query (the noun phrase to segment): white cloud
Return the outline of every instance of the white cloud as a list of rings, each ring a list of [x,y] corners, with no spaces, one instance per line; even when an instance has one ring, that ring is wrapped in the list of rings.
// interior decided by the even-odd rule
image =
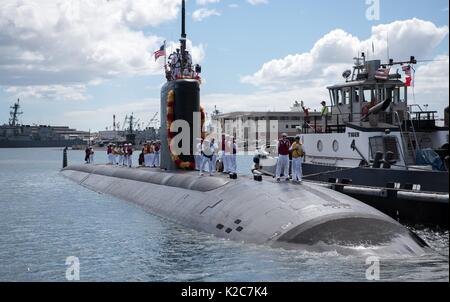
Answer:
[[[399,21],[384,25],[380,25],[372,27],[372,36],[366,40],[362,40],[340,29],[333,30],[318,40],[309,52],[289,55],[281,59],[275,59],[266,63],[254,74],[242,77],[241,82],[267,88],[283,86],[300,85],[313,79],[336,79],[349,65],[351,58],[355,56],[362,51],[366,52],[370,57],[385,58],[387,51],[386,37],[389,36],[390,46],[389,44],[390,57],[396,60],[405,60],[411,55],[415,55],[418,59],[427,57],[431,52],[448,34],[448,26],[436,27],[433,23],[413,18],[409,20]],[[372,42],[376,52],[372,55]]]
[[[414,89],[416,101],[428,104],[431,108],[438,109],[448,106],[449,94],[449,56],[448,55],[441,55],[436,57],[433,61],[423,65],[419,65],[415,73]],[[409,101],[412,103],[414,99]]]
[[[192,13],[192,17],[194,21],[199,22],[205,19],[206,18],[213,16],[219,16],[221,15],[218,11],[214,9],[200,8],[201,9],[196,10]]]
[[[88,96],[85,95],[86,91],[86,85],[80,84],[73,85],[51,85],[29,86],[11,86],[5,89],[6,92],[13,94],[17,97],[24,98],[38,99],[59,100],[82,101],[88,99]]]
[[[206,5],[215,3],[219,3],[221,1],[219,0],[196,0],[197,5]]]
[[[204,60],[205,56],[205,49],[206,47],[202,44],[197,45],[197,46],[193,45],[192,41],[191,40],[187,40],[187,46],[186,44],[187,49],[190,53],[192,55],[192,59],[194,64],[199,63]],[[177,42],[173,41],[169,41],[171,42],[167,42],[167,47],[168,51],[167,55],[170,56],[169,52],[175,52],[177,48],[181,47],[180,46],[178,40]]]
[[[329,98],[328,90],[325,88],[332,84],[338,83],[342,81],[341,75],[331,78],[303,80],[303,83],[273,90],[260,89],[254,93],[248,94],[228,94],[226,93],[205,95],[202,99],[202,104],[206,106],[207,112],[212,112],[215,106],[223,112],[242,111],[288,111],[295,100],[304,100],[306,105],[314,110],[319,110],[321,106],[320,102],[324,100],[328,102]],[[429,110],[437,110],[440,117],[443,115],[442,111],[444,107],[448,106],[449,92],[449,55],[439,55],[431,62],[420,64],[417,68],[415,75],[414,89],[409,89],[409,103],[429,104]],[[344,69],[338,69],[339,73]]]
[[[85,129],[102,130],[109,125],[110,129],[112,125],[112,116],[116,114],[116,121],[122,126],[125,116],[133,113],[136,120],[140,120],[139,124],[144,123],[143,127],[146,127],[148,123],[155,113],[159,111],[160,104],[158,99],[149,98],[149,99],[127,101],[126,104],[118,105],[113,105],[90,110],[72,111],[65,112],[62,116],[58,117],[55,123],[66,124],[78,129]]]
[[[241,104],[246,104],[248,109],[267,106],[272,109],[270,104],[276,104],[276,110],[287,110],[294,100],[304,99],[306,104],[313,108],[319,108],[318,102],[329,97],[325,86],[343,81],[341,75],[343,71],[351,67],[352,58],[362,51],[366,52],[371,58],[380,58],[385,62],[387,50],[386,36],[389,36],[390,57],[396,60],[408,60],[410,55],[415,55],[418,60],[428,58],[448,34],[448,26],[437,27],[434,23],[413,18],[413,19],[375,26],[372,29],[372,36],[368,39],[362,40],[351,34],[339,29],[333,30],[318,40],[309,52],[294,54],[267,62],[256,73],[241,77],[241,82],[253,85],[258,88],[258,92],[252,96],[237,96]],[[440,111],[448,104],[449,74],[448,54],[436,57],[437,61],[426,63],[420,63],[417,68],[414,92],[416,102],[429,104],[431,109]],[[219,103],[228,98],[223,95],[215,98]],[[231,95],[228,101],[229,105],[235,96]],[[372,55],[372,41],[376,52]],[[413,95],[411,88],[410,93],[411,104]],[[223,101],[224,107],[228,107],[227,101]]]
[[[8,90],[44,97],[48,94],[38,91],[61,91],[61,86],[67,86],[69,90],[73,88],[120,76],[149,75],[157,75],[162,74],[161,62],[154,62],[153,52],[158,49],[164,39],[154,34],[143,33],[143,28],[153,27],[178,18],[181,1],[175,0],[77,0],[70,1],[60,0],[2,0],[0,4],[0,87],[16,87]],[[192,47],[193,56],[199,58],[204,56],[203,45]],[[64,93],[73,99],[77,99],[76,94]],[[21,90],[19,86],[26,87]]]
[[[246,0],[249,4],[254,5],[267,4],[268,2],[268,0]]]

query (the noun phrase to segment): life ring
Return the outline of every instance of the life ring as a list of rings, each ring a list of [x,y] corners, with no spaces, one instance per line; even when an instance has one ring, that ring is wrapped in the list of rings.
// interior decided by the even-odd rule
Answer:
[[[172,140],[176,135],[170,130],[172,124],[174,120],[174,114],[175,94],[173,90],[170,90],[167,96],[167,115],[166,119],[167,121],[167,130],[168,144],[172,159],[178,168],[186,170],[195,170],[195,162],[188,161],[184,161],[177,155],[173,153],[171,149],[172,147]],[[201,129],[203,129],[205,123],[205,119],[206,115],[203,107],[200,105],[201,121]],[[205,135],[202,131],[202,139]]]

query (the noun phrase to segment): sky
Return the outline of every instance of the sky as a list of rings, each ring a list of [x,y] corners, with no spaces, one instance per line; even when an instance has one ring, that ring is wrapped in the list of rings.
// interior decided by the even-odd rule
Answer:
[[[410,103],[429,105],[428,109],[438,111],[440,116],[449,99],[448,9],[450,2],[441,0],[341,0],[187,0],[187,22],[188,46],[192,53],[194,62],[202,65],[201,104],[211,113],[215,106],[222,112],[288,110],[295,100],[303,100],[311,109],[319,108],[320,101],[329,99],[326,86],[342,82],[342,72],[352,67],[353,59],[362,50],[370,57],[387,61],[387,44],[390,56],[396,60],[407,60],[412,55],[423,61],[416,66],[414,90],[410,90]],[[20,121],[25,124],[67,125],[80,130],[96,131],[111,128],[113,113],[121,124],[126,115],[134,113],[144,128],[159,109],[160,89],[164,82],[162,58],[155,62],[153,54],[166,39],[170,51],[176,47],[180,34],[180,12],[181,0],[0,0],[0,124],[7,123],[9,116],[9,108],[19,97],[23,112]]]

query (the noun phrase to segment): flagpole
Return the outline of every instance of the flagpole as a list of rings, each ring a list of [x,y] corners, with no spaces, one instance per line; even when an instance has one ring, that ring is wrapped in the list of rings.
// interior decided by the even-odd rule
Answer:
[[[167,53],[166,44],[166,40],[164,40],[164,53],[165,51],[164,56],[164,64],[166,70],[167,68]]]

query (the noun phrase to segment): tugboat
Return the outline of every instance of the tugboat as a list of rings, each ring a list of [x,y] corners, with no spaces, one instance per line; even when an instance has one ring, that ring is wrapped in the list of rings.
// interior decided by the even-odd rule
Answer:
[[[303,166],[304,179],[321,183],[355,197],[402,222],[448,228],[449,177],[448,172],[449,151],[448,146],[449,139],[448,124],[442,127],[436,124],[436,111],[423,111],[419,105],[408,105],[408,88],[411,83],[411,71],[417,60],[412,56],[409,61],[397,62],[391,60],[385,64],[378,60],[366,61],[364,53],[356,59],[353,71],[348,70],[343,73],[344,83],[328,87],[331,103],[330,114],[324,116],[305,118],[301,131],[301,137],[307,153]],[[259,150],[255,157],[256,169],[266,174],[273,175],[275,170],[276,156],[265,150]],[[390,69],[395,66],[401,66],[406,75],[406,82],[402,81],[402,76],[397,72],[390,75]]]

